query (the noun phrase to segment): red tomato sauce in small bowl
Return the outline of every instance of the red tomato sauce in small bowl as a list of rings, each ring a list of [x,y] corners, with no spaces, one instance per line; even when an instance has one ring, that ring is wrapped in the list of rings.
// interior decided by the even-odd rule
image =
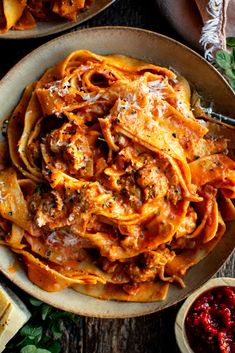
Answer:
[[[235,287],[227,286],[219,286],[206,291],[199,296],[192,304],[187,314],[185,322],[185,328],[188,341],[191,348],[195,353],[235,353]]]

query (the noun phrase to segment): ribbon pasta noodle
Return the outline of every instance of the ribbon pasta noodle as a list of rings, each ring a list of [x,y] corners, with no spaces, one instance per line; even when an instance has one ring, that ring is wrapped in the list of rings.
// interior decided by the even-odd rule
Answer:
[[[5,32],[11,29],[20,30],[25,30],[33,28],[36,26],[36,21],[49,21],[57,18],[58,16],[66,19],[71,21],[75,21],[79,13],[91,5],[93,0],[52,0],[0,0],[0,31]]]
[[[188,81],[168,69],[118,55],[99,56],[83,49],[72,53],[63,61],[47,71],[38,81],[28,86],[8,122],[7,133],[10,161],[1,167],[0,178],[0,224],[2,237],[1,244],[9,247],[23,259],[30,280],[46,291],[58,291],[70,286],[83,293],[105,299],[146,302],[166,299],[169,284],[173,282],[184,287],[183,278],[188,269],[206,257],[219,241],[225,232],[225,221],[235,220],[235,209],[232,200],[235,196],[235,163],[228,153],[227,139],[213,137],[205,123],[194,117],[190,102],[191,96]]]

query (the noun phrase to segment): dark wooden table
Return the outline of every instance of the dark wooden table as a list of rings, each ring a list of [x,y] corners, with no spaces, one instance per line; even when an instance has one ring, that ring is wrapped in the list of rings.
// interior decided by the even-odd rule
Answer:
[[[67,324],[65,328],[65,332],[63,344],[63,353],[164,353],[171,353],[178,352],[174,335],[174,323],[176,314],[181,304],[177,305],[161,312],[143,317],[130,319],[108,319],[82,318],[80,326],[72,326]],[[91,20],[80,26],[78,28],[109,25],[126,25],[136,27],[140,27],[162,33],[170,36],[182,41],[168,24],[164,18],[155,10],[153,0],[118,0],[115,4],[104,12]],[[0,75],[1,77],[20,59],[29,52],[53,37],[53,36],[47,38],[22,41],[0,41]],[[224,276],[235,277],[235,252],[218,273],[217,276]]]

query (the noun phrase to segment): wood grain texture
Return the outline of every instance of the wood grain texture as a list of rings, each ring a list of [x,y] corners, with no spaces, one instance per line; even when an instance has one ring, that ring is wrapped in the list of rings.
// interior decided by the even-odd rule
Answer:
[[[176,345],[174,334],[174,324],[176,313],[179,308],[175,307],[166,310],[161,313],[153,314],[148,316],[132,319],[107,320],[85,319],[85,323],[84,352],[91,352],[98,353],[103,352],[122,353],[126,352],[141,353],[145,352],[148,353],[178,352]]]
[[[64,327],[63,348],[62,353],[179,353],[174,336],[174,323],[177,312],[180,306],[180,304],[162,312],[143,317],[132,319],[117,319],[113,320],[107,319],[82,318],[80,327],[65,322]],[[159,32],[165,34],[182,41],[155,9],[153,0],[118,0],[115,4],[100,15],[76,28],[83,28],[96,26],[113,25],[124,25],[143,28]],[[11,67],[24,56],[31,51],[54,36],[45,38],[21,41],[0,41],[1,56],[0,57],[0,76],[2,77],[7,71]],[[218,273],[217,276],[235,277],[235,255],[234,253]]]

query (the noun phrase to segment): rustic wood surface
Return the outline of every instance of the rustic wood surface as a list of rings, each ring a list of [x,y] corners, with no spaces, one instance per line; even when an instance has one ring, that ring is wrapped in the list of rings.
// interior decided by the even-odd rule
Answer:
[[[63,353],[171,353],[178,352],[174,335],[174,323],[177,312],[181,304],[178,305],[159,313],[154,314],[143,317],[131,319],[117,319],[113,320],[109,319],[82,318],[80,326],[72,326],[66,322],[64,325],[64,330]],[[115,4],[104,12],[78,28],[109,25],[126,25],[136,27],[140,27],[159,32],[170,36],[182,41],[168,25],[165,19],[160,16],[154,6],[154,0],[118,0]],[[8,41],[0,40],[0,73],[1,77],[18,61],[29,52],[53,37],[53,36],[47,38],[22,41]],[[235,254],[233,254],[217,275],[224,276],[235,277]]]

